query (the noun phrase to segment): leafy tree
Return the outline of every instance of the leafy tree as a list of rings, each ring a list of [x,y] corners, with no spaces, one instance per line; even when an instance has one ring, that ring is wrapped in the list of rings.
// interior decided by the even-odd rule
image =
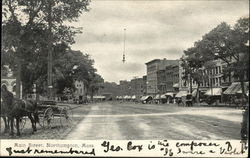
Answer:
[[[26,0],[6,0],[2,2],[3,7],[2,36],[2,42],[1,57],[7,58],[1,65],[1,69],[3,64],[8,64],[16,72],[22,76],[18,77],[17,85],[21,78],[25,91],[30,91],[31,85],[37,81],[38,87],[41,91],[44,91],[46,77],[47,68],[47,52],[57,47],[61,47],[64,43],[67,46],[74,43],[74,34],[80,33],[80,29],[65,25],[64,21],[76,21],[80,14],[84,11],[88,11],[89,0],[34,0],[30,1]]]
[[[228,64],[224,71],[225,73],[230,75],[230,77],[232,73],[234,78],[238,78],[241,83],[242,95],[245,96],[245,92],[244,83],[245,80],[249,80],[249,18],[240,18],[237,22],[232,29],[227,23],[222,23],[205,35],[203,36],[202,41],[202,46],[203,50],[202,53],[211,57],[211,59],[220,59]]]
[[[104,80],[99,74],[94,73],[93,75],[92,73],[92,78],[93,78],[89,83],[87,87],[88,91],[88,95],[89,93],[91,97],[91,100],[93,100],[93,95],[97,93],[100,88],[103,88]]]
[[[201,52],[200,41],[199,41],[195,43],[195,46],[188,49],[184,51],[184,55],[181,59],[181,66],[182,66],[184,70],[183,75],[183,79],[190,82],[190,93],[192,93],[192,81],[195,81],[197,84],[197,90],[196,97],[196,101],[199,102],[199,92],[200,84],[205,80],[207,80],[208,76],[209,75],[205,73],[205,69],[208,69],[210,66],[206,64],[205,66],[204,62],[205,64],[208,58],[206,57],[208,56],[204,56],[199,52]]]
[[[54,68],[55,74],[54,79],[55,77],[55,83],[57,91],[58,94],[62,94],[64,89],[68,88],[72,91],[74,91],[75,87],[74,86],[74,80],[78,80],[83,81],[85,85],[89,85],[95,78],[94,79],[93,74],[95,74],[96,70],[93,66],[94,62],[90,57],[88,54],[83,54],[82,52],[78,51],[74,51],[70,49],[66,50],[64,51],[66,52],[57,51],[59,52],[55,53],[55,58],[58,58],[57,59],[54,64]]]

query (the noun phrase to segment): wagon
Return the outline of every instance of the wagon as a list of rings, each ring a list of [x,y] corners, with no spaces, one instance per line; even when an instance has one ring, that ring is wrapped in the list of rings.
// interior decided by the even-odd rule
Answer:
[[[61,104],[56,104],[56,102],[52,101],[42,101],[38,106],[38,110],[39,122],[40,126],[44,128],[50,127],[58,125],[63,126],[68,126],[71,124],[73,116],[73,112],[71,107],[69,105]]]
[[[61,104],[61,105],[55,103],[57,102],[53,101],[43,101],[38,104],[37,109],[39,120],[39,125],[43,128],[49,128],[57,126],[61,126],[62,127],[71,125],[73,117],[73,113],[72,108],[68,105]],[[24,128],[27,121],[29,121],[29,120],[27,116],[25,116],[19,119],[20,123],[19,124],[21,132]],[[15,125],[14,125],[15,127],[17,126]]]

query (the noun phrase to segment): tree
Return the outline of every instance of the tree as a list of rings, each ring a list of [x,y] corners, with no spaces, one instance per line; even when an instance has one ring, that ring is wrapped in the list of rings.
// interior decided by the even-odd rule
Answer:
[[[227,63],[227,67],[223,71],[231,76],[232,72],[234,78],[238,78],[241,84],[242,91],[242,95],[245,96],[244,80],[249,80],[249,18],[240,18],[237,22],[232,29],[227,23],[222,23],[205,35],[203,37],[201,42],[203,50],[201,53],[209,56],[213,59],[220,59],[226,63]]]
[[[102,77],[98,74],[95,73],[91,75],[93,79],[90,81],[87,87],[88,88],[88,92],[90,95],[91,96],[91,100],[93,100],[93,95],[101,88],[103,88],[104,81]]]
[[[182,66],[184,70],[183,75],[183,79],[190,82],[190,93],[192,93],[192,81],[194,81],[198,84],[197,85],[196,102],[199,102],[199,92],[200,84],[205,80],[207,80],[208,74],[205,73],[205,69],[208,69],[210,66],[208,64],[204,64],[208,59],[208,57],[207,56],[203,56],[201,53],[200,41],[196,41],[194,46],[184,51],[184,55],[181,59],[182,62],[181,65]]]
[[[74,91],[75,87],[74,86],[74,80],[78,80],[83,81],[85,85],[89,85],[95,78],[94,79],[93,74],[95,74],[96,70],[93,66],[94,62],[94,60],[90,59],[90,56],[79,51],[74,51],[70,49],[68,49],[63,52],[61,51],[56,51],[54,58],[58,59],[55,61],[53,69],[55,73],[54,79],[55,83],[55,87],[57,91],[57,94],[62,94],[64,89],[68,88],[72,91]]]
[[[31,87],[31,84],[37,80],[40,88],[44,87],[45,68],[47,65],[47,52],[51,51],[51,49],[59,45],[64,44],[69,45],[74,43],[74,36],[76,33],[80,33],[80,29],[65,25],[63,22],[68,21],[76,21],[80,14],[84,11],[88,11],[89,0],[34,0],[30,1],[24,0],[6,0],[2,2],[3,8],[3,14],[2,37],[3,37],[1,50],[3,55],[9,60],[4,63],[9,63],[15,72],[18,72],[17,85],[21,80],[28,92]],[[7,56],[13,56],[11,57],[6,57]]]

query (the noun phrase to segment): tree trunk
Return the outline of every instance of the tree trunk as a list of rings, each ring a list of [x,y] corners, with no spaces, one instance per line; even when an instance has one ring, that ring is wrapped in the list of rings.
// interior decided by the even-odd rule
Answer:
[[[196,102],[199,103],[199,96],[200,98],[199,91],[200,83],[198,83],[197,88],[196,98]]]
[[[246,103],[244,101],[245,98],[247,102],[248,97],[245,95],[245,87],[244,80],[243,76],[240,77],[240,81],[242,93],[241,96],[242,96],[241,100],[242,98],[242,104]]]
[[[18,65],[17,70],[16,85],[16,97],[22,99],[20,98],[21,96],[21,67],[22,63],[21,65],[21,60],[18,56],[17,61],[17,67]]]
[[[190,89],[189,90],[192,95],[192,79],[189,73],[189,81]]]

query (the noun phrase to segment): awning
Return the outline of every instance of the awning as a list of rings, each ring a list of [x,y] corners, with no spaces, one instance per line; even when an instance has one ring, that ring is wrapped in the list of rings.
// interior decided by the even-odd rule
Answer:
[[[205,94],[206,95],[214,96],[218,96],[222,94],[222,88],[211,88],[207,90]]]
[[[179,87],[179,83],[175,83],[173,86],[174,88],[178,88]]]
[[[181,98],[182,96],[186,96],[187,95],[187,91],[179,91],[176,95],[175,97],[177,98]]]
[[[174,93],[172,92],[168,92],[164,94],[167,96],[169,96],[173,97],[174,95]]]
[[[152,96],[147,95],[149,96],[143,96],[141,97],[141,101],[143,101],[149,98],[150,97]]]
[[[242,93],[241,86],[240,82],[233,82],[224,92],[224,94],[231,94]],[[249,82],[244,82],[244,84],[245,92],[249,91]]]
[[[159,97],[162,99],[166,99],[167,98],[166,95],[164,95],[164,94]]]
[[[107,97],[103,96],[93,96],[93,99],[105,99]]]
[[[238,93],[242,93],[241,86],[240,82],[235,82],[233,83],[225,90],[223,94],[224,94],[232,95]],[[249,82],[245,82],[244,84],[245,92],[249,91]]]
[[[156,99],[160,99],[160,94],[158,94],[153,98]]]

